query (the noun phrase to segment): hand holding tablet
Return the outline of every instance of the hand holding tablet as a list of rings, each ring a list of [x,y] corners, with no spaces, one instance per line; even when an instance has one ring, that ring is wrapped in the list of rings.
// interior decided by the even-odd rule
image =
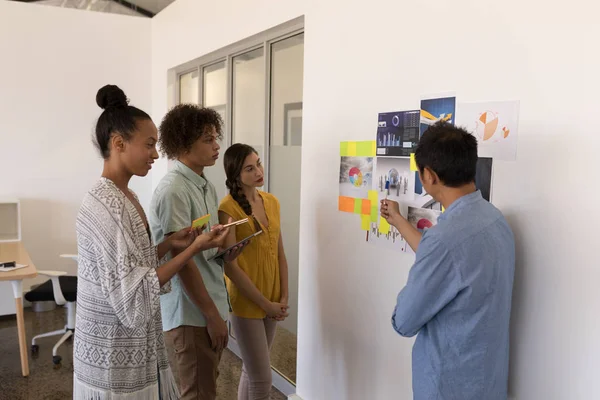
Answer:
[[[231,246],[221,251],[214,256],[209,259],[210,260],[224,259],[228,255],[232,252],[237,250],[246,246],[252,238],[257,236],[263,233],[261,229],[260,231],[254,233],[245,238]]]

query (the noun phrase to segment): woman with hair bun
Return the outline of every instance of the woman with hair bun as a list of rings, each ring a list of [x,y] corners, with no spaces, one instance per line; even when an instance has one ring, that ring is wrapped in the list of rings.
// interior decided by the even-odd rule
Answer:
[[[222,245],[229,230],[217,225],[208,234],[189,227],[174,233],[157,246],[153,245],[145,214],[136,195],[127,188],[131,176],[146,176],[158,155],[156,149],[157,129],[147,113],[129,104],[124,92],[116,86],[108,85],[97,91],[96,102],[104,110],[96,123],[95,142],[104,161],[102,177],[84,197],[77,219],[78,265],[77,314],[74,347],[74,400],[179,400],[179,393],[169,366],[163,339],[159,294],[169,290],[168,282],[196,253]],[[177,250],[179,254],[159,267],[159,262],[170,250]]]

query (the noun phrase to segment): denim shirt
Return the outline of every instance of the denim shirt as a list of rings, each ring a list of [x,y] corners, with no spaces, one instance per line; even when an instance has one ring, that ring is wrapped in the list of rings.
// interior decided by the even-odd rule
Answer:
[[[398,296],[392,319],[393,328],[402,336],[411,337],[418,334],[413,349],[413,392],[415,400],[506,400],[509,362],[509,325],[515,262],[514,235],[500,211],[483,199],[480,192],[476,191],[457,200],[439,217],[438,224],[425,232],[417,250],[415,263],[411,269],[407,283]]]

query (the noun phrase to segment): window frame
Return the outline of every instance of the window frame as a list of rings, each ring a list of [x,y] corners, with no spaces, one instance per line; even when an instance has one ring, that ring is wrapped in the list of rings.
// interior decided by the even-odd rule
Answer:
[[[180,104],[180,82],[181,76],[194,71],[198,72],[199,76],[197,104],[202,106],[204,102],[204,69],[221,62],[225,63],[227,81],[226,86],[225,121],[225,130],[223,134],[223,145],[226,149],[233,144],[233,58],[248,52],[262,48],[264,58],[265,96],[264,113],[264,156],[263,164],[265,168],[265,191],[270,191],[270,173],[271,117],[271,86],[272,44],[300,34],[305,33],[304,24],[304,15],[242,40],[180,65],[168,71],[168,80],[169,94],[168,103],[169,109],[176,105]]]

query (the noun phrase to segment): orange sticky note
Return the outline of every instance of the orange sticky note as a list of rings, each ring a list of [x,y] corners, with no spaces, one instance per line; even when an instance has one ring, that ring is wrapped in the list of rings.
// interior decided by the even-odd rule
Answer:
[[[339,196],[338,204],[339,206],[339,211],[347,212],[352,213],[354,212],[355,199],[349,197]]]
[[[370,230],[370,226],[371,220],[370,215],[361,215],[361,230],[365,231],[369,231]]]
[[[371,213],[371,201],[366,199],[362,199],[362,202],[361,215],[370,215]]]
[[[390,226],[388,222],[383,218],[381,218],[380,226],[379,227],[379,231],[380,233],[385,235],[389,233],[390,231]]]
[[[418,168],[415,159],[415,155],[416,154],[412,153],[410,155],[410,171],[418,171]]]

